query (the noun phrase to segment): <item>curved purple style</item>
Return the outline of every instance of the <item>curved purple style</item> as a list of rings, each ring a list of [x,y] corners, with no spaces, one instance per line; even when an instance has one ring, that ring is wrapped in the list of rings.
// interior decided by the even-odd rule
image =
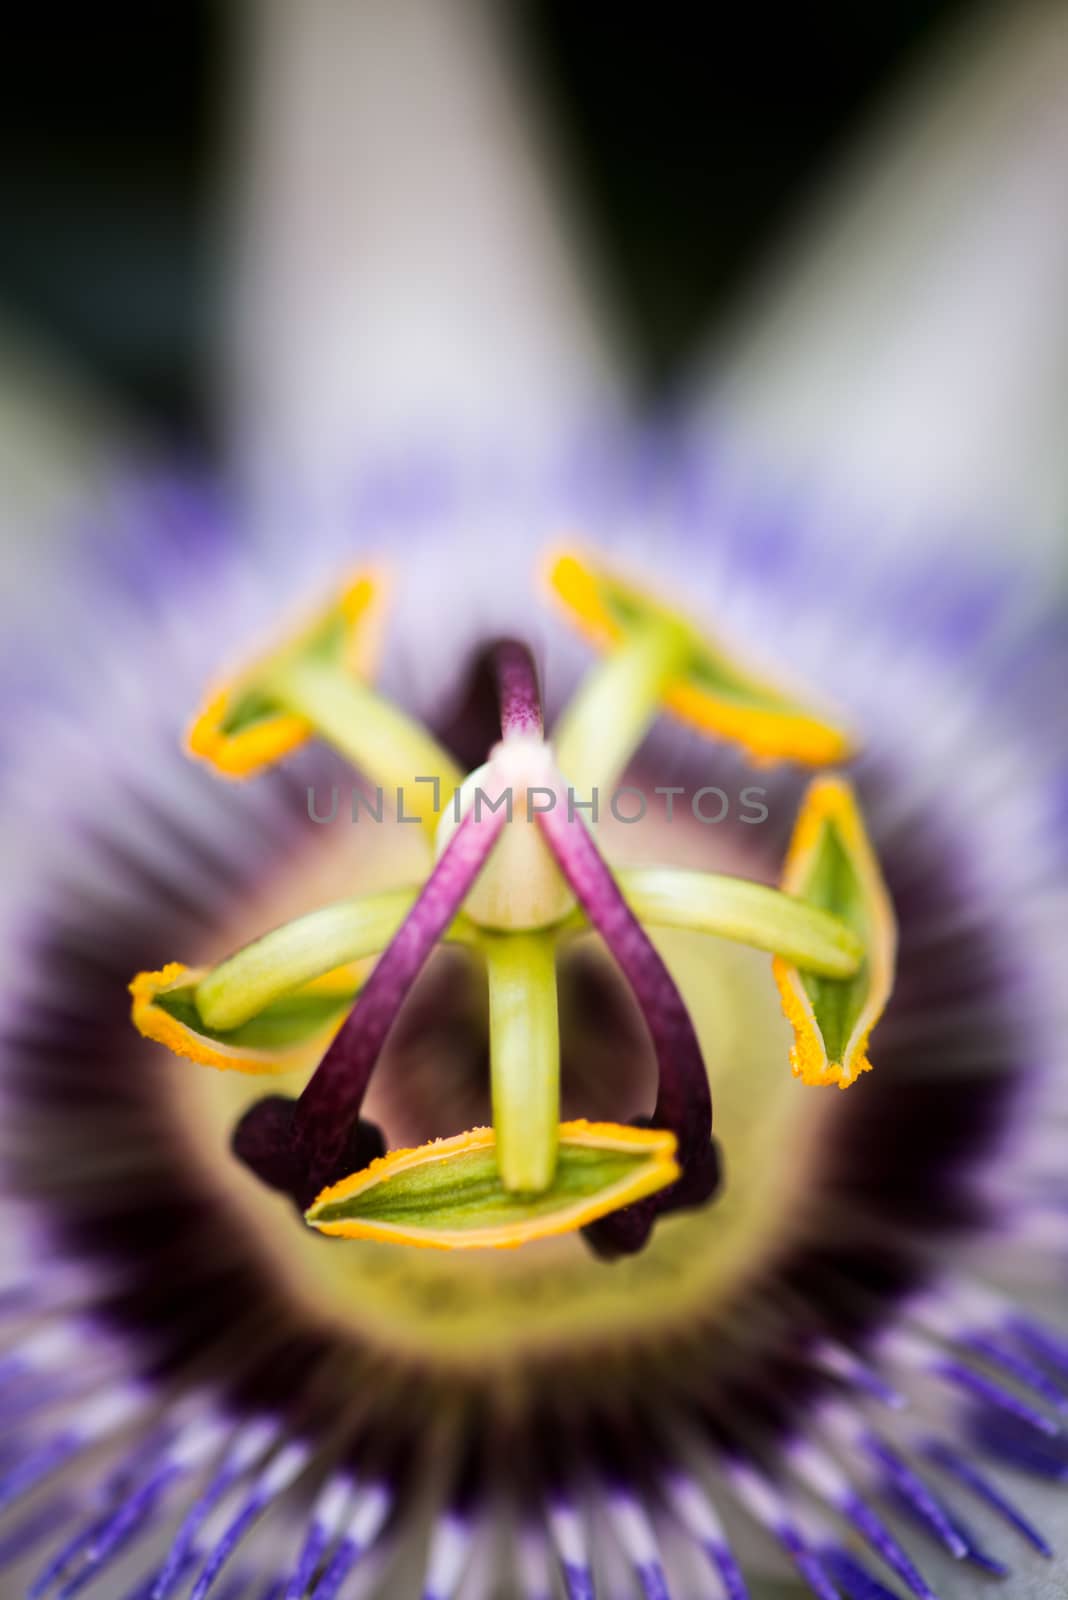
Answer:
[[[499,698],[502,736],[506,739],[522,735],[534,736],[540,739],[543,735],[543,720],[537,673],[530,651],[521,641],[507,639],[495,644],[492,653],[492,664]]]
[[[323,1188],[354,1170],[349,1161],[373,1148],[377,1130],[358,1120],[364,1095],[387,1034],[403,1000],[442,934],[451,922],[486,861],[506,820],[504,811],[476,816],[471,811],[462,819],[409,914],[376,965],[353,1008],[299,1099],[294,1103],[276,1095],[253,1105],[238,1124],[233,1141],[234,1150],[264,1181],[291,1194],[303,1211]]]
[[[609,868],[582,819],[568,815],[565,791],[558,785],[554,808],[538,813],[537,820],[560,867],[591,922],[604,939],[632,989],[652,1038],[659,1074],[658,1097],[650,1120],[652,1125],[675,1132],[682,1177],[671,1187],[588,1226],[584,1231],[595,1249],[606,1256],[637,1252],[644,1245],[659,1213],[701,1204],[713,1195],[720,1181],[720,1159],[712,1137],[712,1103],[705,1066],[688,1011],[662,959],[626,903]]]

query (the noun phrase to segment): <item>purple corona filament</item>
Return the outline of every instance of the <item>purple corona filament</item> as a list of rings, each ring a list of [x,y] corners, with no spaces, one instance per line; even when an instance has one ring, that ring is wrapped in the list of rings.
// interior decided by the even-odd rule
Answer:
[[[885,1471],[887,1486],[892,1492],[945,1548],[954,1559],[961,1560],[968,1554],[968,1545],[941,1501],[924,1481],[897,1452],[870,1433],[863,1441],[867,1452]]]
[[[819,1550],[819,1562],[838,1592],[852,1600],[898,1600],[895,1595],[869,1573],[850,1551],[836,1546]]]
[[[913,1561],[883,1519],[859,1493],[853,1492],[847,1495],[841,1507],[842,1512],[872,1549],[919,1600],[936,1600],[933,1592]]]
[[[942,1360],[934,1363],[933,1370],[946,1381],[978,1400],[1000,1410],[1047,1437],[1056,1437],[1060,1431],[1055,1421],[1000,1384],[959,1361]]]
[[[929,1460],[964,1486],[1019,1533],[1031,1546],[1047,1559],[1052,1557],[1053,1550],[1045,1538],[1008,1498],[1004,1493],[958,1451],[938,1440],[932,1440],[926,1445],[925,1452]]]
[[[1041,1367],[1031,1360],[1006,1347],[1001,1341],[987,1334],[978,1333],[969,1336],[964,1342],[966,1349],[997,1368],[1036,1394],[1062,1416],[1068,1416],[1068,1398],[1062,1386],[1050,1379]]]

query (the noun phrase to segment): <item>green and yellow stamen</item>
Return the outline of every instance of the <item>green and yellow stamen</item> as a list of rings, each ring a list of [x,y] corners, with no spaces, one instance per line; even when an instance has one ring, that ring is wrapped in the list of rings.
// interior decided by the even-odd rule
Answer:
[[[414,1149],[393,1151],[364,1170],[325,1190],[307,1211],[307,1221],[321,1232],[339,1237],[408,1244],[445,1250],[511,1248],[577,1230],[656,1193],[678,1180],[673,1133],[579,1120],[559,1125],[559,1157],[553,1179],[536,1197],[511,1191],[501,1182],[493,1128],[480,1128]]]
[[[217,1069],[260,1075],[289,1073],[312,1065],[353,1005],[361,977],[354,967],[329,972],[273,998],[232,1029],[216,1029],[205,1022],[197,1004],[197,990],[208,969],[190,969],[175,961],[157,972],[141,972],[130,984],[133,1024],[143,1036],[166,1046],[174,1054]]]
[[[795,831],[780,889],[720,874],[650,866],[613,874],[569,800],[619,776],[660,708],[741,745],[757,759],[831,760],[849,749],[844,733],[732,659],[689,621],[569,552],[552,565],[551,584],[588,633],[611,653],[579,688],[549,745],[544,738],[536,676],[526,648],[506,640],[494,651],[503,731],[486,764],[464,778],[430,734],[367,687],[368,624],[379,597],[377,578],[361,573],[313,621],[210,697],[190,733],[190,748],[229,776],[249,775],[318,733],[350,758],[367,779],[396,786],[435,837],[436,860],[423,884],[337,902],[274,929],[210,969],[168,966],[133,981],[133,1020],[143,1034],[197,1063],[248,1073],[283,1073],[318,1065],[298,1100],[262,1100],[241,1118],[233,1147],[263,1181],[290,1194],[319,1233],[448,1249],[508,1248],[582,1228],[606,1255],[640,1249],[660,1211],[703,1204],[719,1182],[706,1075],[685,1006],[642,924],[711,934],[767,951],[794,1036],[792,1067],[806,1082],[847,1084],[868,1066],[865,1046],[893,983],[893,916],[852,792],[840,777],[812,784]],[[493,1127],[386,1155],[354,1173],[341,1163],[366,1161],[382,1138],[360,1118],[361,1100],[394,1015],[436,943],[457,942],[486,965]],[[561,1121],[558,963],[563,946],[593,928],[605,939],[637,999],[653,1040],[660,1080],[652,1127]]]
[[[373,644],[384,586],[378,573],[362,572],[350,579],[336,597],[278,646],[209,692],[188,733],[188,749],[228,778],[247,778],[290,754],[314,734],[325,739],[401,806],[431,829],[463,775],[431,734],[370,688],[365,680],[373,660]]]
[[[790,1061],[795,1075],[812,1085],[832,1084],[845,1089],[870,1067],[868,1040],[892,992],[896,945],[896,926],[892,905],[850,784],[842,777],[828,776],[814,780],[805,795],[789,848],[782,878],[783,889],[843,921],[863,947],[865,957],[853,976],[839,977],[802,970],[780,953],[772,963],[785,1014],[795,1032]]]
[[[817,767],[839,762],[850,756],[852,740],[839,725],[813,710],[800,698],[746,666],[683,614],[653,599],[643,587],[627,582],[571,550],[554,557],[548,573],[550,587],[569,617],[606,657],[571,702],[553,736],[562,769],[582,795],[618,776],[658,710],[664,709],[700,731],[740,745],[758,764],[788,759]]]

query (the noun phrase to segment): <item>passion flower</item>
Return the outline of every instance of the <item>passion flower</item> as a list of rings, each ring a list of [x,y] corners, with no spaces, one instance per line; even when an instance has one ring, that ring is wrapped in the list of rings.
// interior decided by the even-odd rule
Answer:
[[[180,964],[134,979],[134,1020],[144,1033],[209,1064],[264,1070],[255,1042],[278,1036],[278,1066],[287,1066],[294,1042],[283,1030],[295,1007],[305,1037],[336,1014],[345,979],[336,969],[386,945],[371,976],[297,1101],[270,1096],[247,1111],[234,1132],[233,1150],[266,1184],[290,1194],[316,1227],[348,1237],[378,1237],[457,1248],[516,1244],[584,1225],[594,1248],[611,1255],[643,1248],[658,1213],[708,1202],[719,1183],[708,1078],[686,1004],[579,814],[580,804],[545,736],[533,659],[520,643],[500,642],[490,652],[502,734],[483,765],[458,786],[448,754],[365,687],[347,704],[353,664],[337,642],[351,626],[346,592],[321,618],[237,679],[225,712],[216,693],[201,716],[252,722],[257,706],[270,726],[294,676],[314,660],[314,687],[301,700],[304,734],[317,731],[317,706],[326,705],[326,736],[356,757],[373,778],[388,770],[403,777],[406,757],[435,768],[418,779],[431,785],[435,812],[450,792],[457,802],[437,825],[437,862],[396,926],[381,898],[318,913],[275,931],[193,982]],[[794,898],[742,881],[661,874],[644,902],[662,923],[695,925],[692,906],[721,896],[749,909],[749,937],[783,958],[800,932],[824,1019],[861,1004],[865,1041],[889,993],[892,963],[883,949],[893,918],[847,784],[829,784],[849,825],[790,857]],[[359,1118],[377,1061],[408,992],[437,944],[463,917],[468,946],[483,957],[488,975],[493,1136],[440,1141],[354,1173],[356,1156],[382,1149],[380,1130]],[[565,1170],[559,1171],[560,1051],[556,967],[558,948],[584,924],[570,915],[576,899],[628,982],[650,1035],[659,1079],[650,1125],[673,1136],[656,1159],[620,1176],[628,1133],[594,1164],[588,1140],[564,1142]],[[630,711],[673,690],[658,651],[639,650],[620,678],[615,666],[582,687],[563,719],[559,760],[578,763],[595,789],[631,754],[619,733],[602,771],[580,729],[609,720],[641,737]],[[675,670],[706,661],[698,630],[565,557],[561,565],[612,596],[624,591],[634,631],[685,642],[668,653]],[[837,850],[840,831],[865,869],[866,901],[834,866],[808,865],[813,852]],[[718,652],[717,672],[740,700],[731,729],[742,727],[755,690]],[[753,714],[765,726],[771,690],[762,690]],[[789,1016],[802,1015],[785,979],[779,979]],[[817,1024],[795,1022],[804,1050]],[[795,708],[788,715],[811,730],[814,719]],[[815,827],[807,810],[799,826],[807,839]],[[868,904],[875,897],[881,921],[876,928]]]
[[[372,158],[360,250],[395,232],[398,259],[325,304],[330,397],[356,387],[363,453],[321,519],[273,482],[274,534],[190,490],[144,493],[130,540],[92,541],[68,596],[29,616],[5,713],[3,1258],[0,1262],[0,1556],[5,1594],[109,1600],[479,1600],[764,1598],[784,1572],[820,1600],[1037,1592],[1062,1531],[1057,1496],[1068,1478],[1064,1090],[1065,631],[1060,612],[1007,603],[1003,575],[950,556],[886,563],[864,517],[847,541],[797,495],[769,510],[767,479],[725,481],[687,451],[622,432],[591,457],[576,445],[586,347],[535,316],[539,239],[510,234],[524,180],[483,181],[508,141],[476,79],[462,74],[442,100],[473,114],[478,182],[437,181],[463,130],[449,120],[398,183]],[[591,818],[589,790],[622,779],[643,793],[762,784],[766,815],[703,826],[686,803],[630,828]],[[324,76],[304,52],[282,53],[314,92],[340,80],[346,99],[404,136],[432,108],[371,48]],[[453,72],[478,7],[272,7],[284,24],[376,15]],[[325,373],[289,300],[269,330],[285,381],[255,397],[278,417]],[[307,794],[353,773],[388,798],[382,821],[322,830],[309,820]],[[463,448],[472,421],[490,412],[524,440],[548,417],[562,458]],[[286,172],[361,164],[330,118],[328,139],[284,143]],[[567,528],[583,540],[550,570],[585,642],[541,605],[541,574]],[[451,292],[476,310],[460,327],[455,409],[441,402],[455,318],[424,314]],[[463,255],[440,273],[410,225],[438,210]],[[434,454],[374,454],[412,419],[433,422]],[[339,255],[282,207],[287,259]],[[526,303],[504,317],[481,272],[485,258]],[[359,362],[334,334],[340,302],[362,317]],[[321,601],[321,580],[357,557],[359,575]],[[395,610],[377,646],[382,577],[387,557]],[[319,595],[308,622],[289,625],[290,601]],[[314,414],[303,442],[340,447]]]

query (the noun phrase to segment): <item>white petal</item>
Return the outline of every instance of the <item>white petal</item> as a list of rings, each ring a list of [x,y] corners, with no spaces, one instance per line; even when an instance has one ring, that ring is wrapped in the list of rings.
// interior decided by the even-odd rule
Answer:
[[[316,0],[312,5],[275,0],[249,10],[256,36],[236,302],[236,367],[232,375],[240,447],[281,470],[326,476],[352,469],[355,449],[433,442],[546,444],[581,419],[602,415],[615,382],[574,261],[564,243],[566,216],[547,188],[528,116],[488,7],[477,0]]]
[[[0,324],[0,477],[4,487],[0,523],[0,608],[24,603],[24,584],[47,580],[48,562],[62,553],[62,536],[69,531],[77,509],[84,518],[85,496],[103,480],[123,437],[118,417],[100,393],[51,361],[20,330],[6,322]]]
[[[873,507],[920,511],[927,530],[933,517],[962,518],[1032,536],[1037,547],[1055,554],[1064,511],[1063,443],[1068,421],[1068,119],[1068,10],[1053,3],[1000,8],[995,24],[977,33],[974,18],[946,45],[824,202],[748,311],[742,326],[706,368],[705,414],[755,451],[813,474]]]

